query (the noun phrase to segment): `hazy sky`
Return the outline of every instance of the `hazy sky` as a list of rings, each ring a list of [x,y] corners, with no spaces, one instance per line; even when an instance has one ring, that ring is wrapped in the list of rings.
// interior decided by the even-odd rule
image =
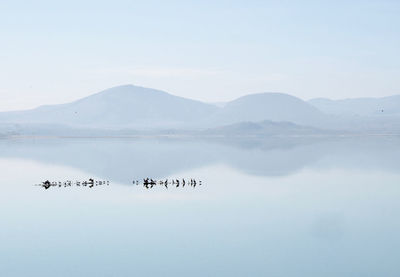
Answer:
[[[400,94],[400,0],[326,1],[206,1],[126,1],[122,0],[102,1],[71,0],[67,1],[41,0],[30,1],[0,0],[0,110],[30,108],[43,104],[64,103],[116,85],[133,84],[165,90],[173,94],[205,101],[224,101],[233,99],[245,94],[260,92],[284,92],[306,99],[317,97],[341,98],[367,96],[382,96]]]

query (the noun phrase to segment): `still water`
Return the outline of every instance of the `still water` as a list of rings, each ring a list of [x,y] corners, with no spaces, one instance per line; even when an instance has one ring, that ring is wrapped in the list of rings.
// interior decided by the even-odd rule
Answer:
[[[211,141],[172,139],[0,139],[0,276],[346,276],[400,276],[400,222],[400,137],[369,137],[365,138],[306,139],[297,138],[244,141]],[[156,179],[175,178],[194,178],[202,180],[203,186],[167,189],[158,186],[151,189],[132,185],[132,181],[147,177]],[[44,181],[86,180],[89,178],[110,181],[110,186],[53,188],[46,189],[33,185]]]

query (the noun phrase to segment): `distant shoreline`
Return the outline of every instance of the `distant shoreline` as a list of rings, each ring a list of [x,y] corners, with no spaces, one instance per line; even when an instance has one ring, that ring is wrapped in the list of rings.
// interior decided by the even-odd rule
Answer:
[[[258,139],[281,138],[335,138],[378,137],[400,137],[400,133],[369,133],[367,134],[320,134],[298,135],[272,135],[268,136],[256,135],[166,135],[162,134],[156,135],[125,135],[117,136],[113,135],[107,136],[108,135],[98,136],[74,136],[52,135],[20,135],[0,136],[0,139],[142,139],[165,138],[174,138],[178,139],[185,138],[197,138],[202,139],[223,138],[232,139],[236,138],[249,139]]]

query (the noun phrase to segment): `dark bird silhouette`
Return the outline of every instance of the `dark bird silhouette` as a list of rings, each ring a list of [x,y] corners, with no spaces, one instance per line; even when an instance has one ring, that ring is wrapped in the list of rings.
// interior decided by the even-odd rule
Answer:
[[[43,182],[43,187],[46,189],[48,189],[51,185],[50,181],[46,180],[47,181]]]

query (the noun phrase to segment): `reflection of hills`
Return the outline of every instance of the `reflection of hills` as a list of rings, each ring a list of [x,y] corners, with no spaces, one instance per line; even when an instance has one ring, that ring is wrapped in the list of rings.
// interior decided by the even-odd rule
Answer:
[[[0,158],[20,158],[78,168],[102,178],[128,184],[135,178],[142,178],[147,176],[155,178],[162,178],[169,175],[213,163],[224,163],[248,174],[272,176],[281,175],[288,175],[306,167],[358,167],[394,171],[400,171],[400,140],[396,137],[372,138],[315,139],[307,138],[276,138],[268,140],[228,140],[214,141],[194,140],[173,140],[107,139],[76,139],[0,140]]]

